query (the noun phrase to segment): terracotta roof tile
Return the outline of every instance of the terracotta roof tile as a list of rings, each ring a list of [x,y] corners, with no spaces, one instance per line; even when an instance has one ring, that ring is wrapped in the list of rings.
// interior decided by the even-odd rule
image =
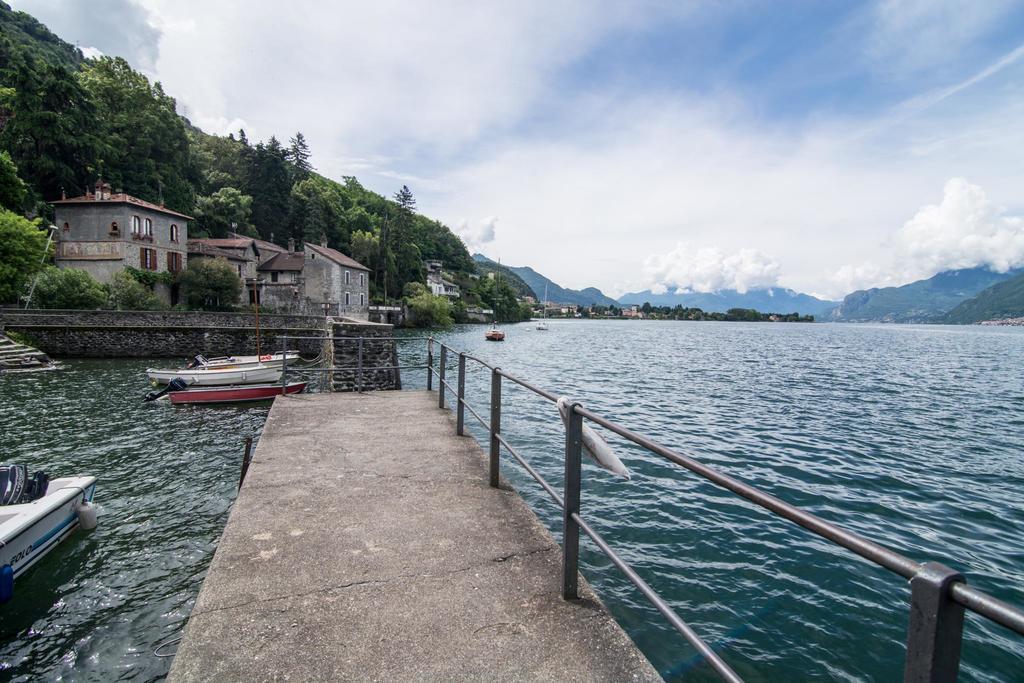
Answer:
[[[351,268],[363,270],[369,272],[370,269],[356,261],[350,257],[334,249],[306,242],[305,247],[343,266]]]
[[[276,255],[272,258],[257,267],[258,271],[289,271],[302,272],[304,265],[304,254],[300,252],[292,253],[284,252]]]
[[[95,204],[110,203],[119,203],[137,206],[158,212],[178,217],[190,221],[195,219],[193,217],[171,210],[167,208],[135,197],[124,193],[114,193],[109,196],[109,199],[95,199],[94,195],[85,195],[77,197],[58,200],[49,203],[56,205]]]

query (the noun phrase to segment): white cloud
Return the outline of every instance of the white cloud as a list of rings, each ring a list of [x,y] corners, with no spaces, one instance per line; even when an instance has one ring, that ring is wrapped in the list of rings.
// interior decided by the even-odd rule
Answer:
[[[982,188],[962,178],[952,178],[945,183],[941,201],[937,204],[923,205],[888,241],[887,256],[876,261],[843,266],[831,275],[832,291],[848,292],[860,289],[898,285],[925,278],[947,270],[986,267],[998,272],[1024,266],[1024,217],[1013,215],[990,201]]]
[[[898,77],[911,77],[961,59],[964,50],[999,21],[1014,4],[1011,0],[989,0],[967,3],[957,0],[884,0],[875,6],[871,20],[871,31],[866,46],[867,52],[881,70]]]
[[[1008,215],[1005,209],[992,204],[981,187],[970,184],[965,178],[952,178],[945,185],[940,204],[923,206],[897,233],[897,242],[908,273],[926,276],[945,270],[986,266],[1001,273],[1024,264],[1024,217]]]
[[[97,48],[93,47],[84,46],[79,49],[87,59],[97,59],[104,56],[103,52]]]
[[[489,217],[479,221],[462,220],[457,226],[455,231],[463,241],[471,252],[476,251],[495,240],[496,236],[497,217]]]
[[[742,293],[754,288],[775,287],[778,283],[780,267],[777,261],[758,251],[751,249],[743,249],[727,255],[715,247],[695,248],[685,243],[680,243],[671,251],[662,255],[652,255],[645,260],[643,270],[649,287],[656,293],[663,293],[669,289],[702,292],[709,292],[732,288]]]

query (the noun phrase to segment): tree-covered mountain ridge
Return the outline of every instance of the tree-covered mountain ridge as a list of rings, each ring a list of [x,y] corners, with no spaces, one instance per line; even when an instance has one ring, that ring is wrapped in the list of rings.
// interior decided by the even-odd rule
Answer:
[[[944,321],[944,316],[960,304],[974,297],[991,286],[1014,277],[1024,270],[1018,269],[1000,273],[985,267],[970,268],[944,271],[931,277],[895,287],[874,288],[856,291],[846,296],[843,301],[829,316],[832,321],[846,322],[932,323]]]
[[[954,324],[972,324],[989,321],[1024,317],[1024,271],[1018,271],[1016,275],[1001,281],[983,290],[973,297],[962,302],[942,317],[939,322]]]
[[[267,141],[249,141],[244,130],[225,136],[207,134],[178,114],[174,99],[119,57],[84,58],[78,49],[59,38],[31,16],[0,1],[0,150],[8,152],[29,191],[21,210],[27,215],[50,216],[49,200],[84,194],[99,177],[118,190],[196,217],[189,230],[192,236],[224,237],[231,230],[284,245],[289,240],[316,242],[327,239],[328,245],[351,255],[371,269],[372,297],[400,298],[407,283],[424,281],[423,260],[438,259],[450,273],[476,273],[476,267],[462,241],[445,224],[418,213],[411,193],[404,186],[392,200],[363,187],[353,175],[330,180],[312,168],[310,148],[300,131],[284,144],[272,136]]]

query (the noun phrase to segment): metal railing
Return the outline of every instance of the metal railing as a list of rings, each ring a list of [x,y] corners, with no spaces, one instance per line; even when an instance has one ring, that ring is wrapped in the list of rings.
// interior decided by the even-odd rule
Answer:
[[[365,375],[370,372],[391,371],[426,369],[427,365],[401,365],[398,361],[398,343],[404,342],[430,340],[430,337],[414,336],[405,337],[325,336],[290,336],[282,335],[275,338],[281,342],[282,370],[280,382],[282,395],[286,394],[289,372],[296,373],[327,373],[328,379],[332,373],[345,372],[354,372],[356,377],[356,392],[362,392],[365,386]],[[307,366],[289,367],[287,352],[288,342],[298,340],[356,344],[356,366],[333,367],[333,354],[327,367]],[[366,366],[364,360],[367,349],[367,342],[383,345],[392,345],[394,359],[391,365],[380,365]]]
[[[590,411],[577,402],[569,404],[564,450],[564,486],[561,496],[501,434],[502,379],[506,379],[554,403],[560,397],[467,353],[456,351],[436,339],[428,338],[427,359],[427,389],[433,391],[433,377],[438,376],[438,407],[446,408],[446,389],[456,397],[456,432],[463,437],[467,410],[489,434],[489,484],[498,488],[501,447],[508,451],[563,511],[562,598],[578,599],[579,535],[581,529],[725,681],[742,681],[738,675],[584,519],[580,510],[582,425],[584,418],[799,526],[909,580],[911,592],[903,681],[937,683],[957,680],[965,608],[1019,634],[1024,634],[1024,611],[969,586],[962,574],[937,562],[917,562],[864,537],[848,531]],[[486,422],[467,402],[465,396],[466,361],[472,361],[491,371],[490,422]],[[446,379],[449,352],[458,354],[457,387],[453,387]],[[434,369],[434,344],[439,344],[438,370]]]

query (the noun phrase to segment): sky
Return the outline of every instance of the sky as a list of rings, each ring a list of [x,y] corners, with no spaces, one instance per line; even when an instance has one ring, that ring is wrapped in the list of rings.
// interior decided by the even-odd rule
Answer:
[[[14,0],[15,8],[29,12],[88,54],[120,55],[163,85],[194,124],[219,135],[244,127],[251,140],[305,134],[317,169],[329,177],[356,175],[365,186],[390,196],[405,183],[414,191],[420,212],[449,224],[471,248],[510,265],[528,265],[566,287],[598,286],[607,293],[783,286],[833,299],[863,287],[902,284],[949,268],[987,266],[1001,271],[1024,263],[1024,4],[1010,1],[722,2],[559,0],[393,2],[129,0]]]

